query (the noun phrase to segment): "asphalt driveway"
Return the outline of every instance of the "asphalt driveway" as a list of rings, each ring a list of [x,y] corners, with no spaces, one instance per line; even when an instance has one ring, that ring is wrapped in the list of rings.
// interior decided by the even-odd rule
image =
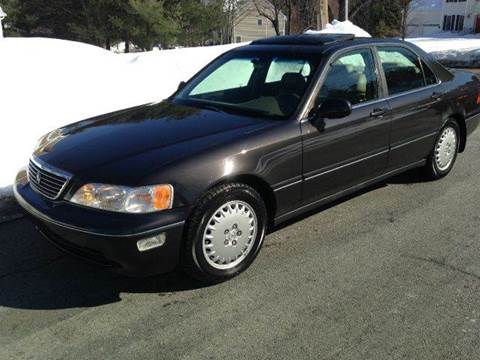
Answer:
[[[434,183],[426,182],[415,172],[400,176],[292,223],[269,235],[260,256],[250,270],[236,279],[218,286],[204,287],[180,274],[172,274],[145,279],[122,278],[63,255],[50,246],[24,218],[0,225],[0,359],[36,358],[41,359],[101,359],[105,358],[210,359],[480,359],[480,173],[480,131],[471,139],[466,153],[460,157],[452,174],[446,179]]]

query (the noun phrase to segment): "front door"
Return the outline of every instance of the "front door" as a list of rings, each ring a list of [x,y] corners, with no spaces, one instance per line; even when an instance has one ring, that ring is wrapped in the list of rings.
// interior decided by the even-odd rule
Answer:
[[[303,199],[306,204],[322,199],[379,175],[385,171],[388,159],[389,137],[389,110],[387,101],[380,100],[383,95],[378,79],[375,58],[373,52],[370,48],[363,48],[339,55],[330,63],[327,74],[323,77],[315,106],[319,105],[327,98],[349,100],[354,108],[351,115],[342,119],[324,119],[322,124],[316,127],[309,121],[304,121],[302,125],[303,147],[303,172],[304,178]]]

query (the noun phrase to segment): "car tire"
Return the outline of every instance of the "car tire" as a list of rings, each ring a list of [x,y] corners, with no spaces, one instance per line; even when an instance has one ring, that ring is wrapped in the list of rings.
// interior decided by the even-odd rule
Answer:
[[[435,144],[425,167],[425,171],[428,177],[433,180],[437,180],[442,178],[449,174],[451,170],[452,170],[458,155],[460,144],[460,129],[458,123],[451,119],[445,125],[440,132],[436,139]]]
[[[237,183],[219,185],[203,196],[187,221],[182,256],[182,267],[187,274],[201,281],[209,283],[216,283],[224,281],[236,276],[248,268],[253,262],[261,248],[265,235],[267,224],[267,212],[265,204],[258,192],[245,184]]]

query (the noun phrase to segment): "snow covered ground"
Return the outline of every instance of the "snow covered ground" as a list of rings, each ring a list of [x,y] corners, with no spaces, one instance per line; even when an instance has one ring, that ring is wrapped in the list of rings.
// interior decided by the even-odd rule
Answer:
[[[61,40],[34,38],[7,38],[0,41],[0,158],[1,162],[0,179],[0,199],[7,190],[1,188],[11,184],[17,170],[26,164],[37,139],[42,135],[58,127],[99,114],[150,102],[160,101],[174,92],[180,81],[186,80],[214,58],[239,44],[220,46],[159,51],[137,54],[115,54],[90,45]],[[480,59],[480,37],[444,38],[408,39],[441,59],[458,59],[467,56],[472,59]],[[338,22],[331,25],[325,32],[356,33],[360,36],[367,36],[351,23]]]

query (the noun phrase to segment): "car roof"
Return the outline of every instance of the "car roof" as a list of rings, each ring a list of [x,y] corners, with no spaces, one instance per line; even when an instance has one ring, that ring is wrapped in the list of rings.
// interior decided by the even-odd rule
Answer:
[[[345,41],[350,41],[355,39],[355,35],[351,34],[305,34],[301,35],[288,35],[272,37],[256,40],[251,43],[251,45],[322,45]]]
[[[338,49],[361,45],[367,45],[379,43],[390,43],[395,44],[406,43],[403,41],[398,39],[388,38],[366,38],[357,37],[353,34],[302,34],[300,35],[288,35],[272,37],[253,41],[248,45],[244,47],[251,50],[257,48],[284,49],[288,48],[298,50],[301,48],[307,50],[318,52],[324,52],[333,48]]]

